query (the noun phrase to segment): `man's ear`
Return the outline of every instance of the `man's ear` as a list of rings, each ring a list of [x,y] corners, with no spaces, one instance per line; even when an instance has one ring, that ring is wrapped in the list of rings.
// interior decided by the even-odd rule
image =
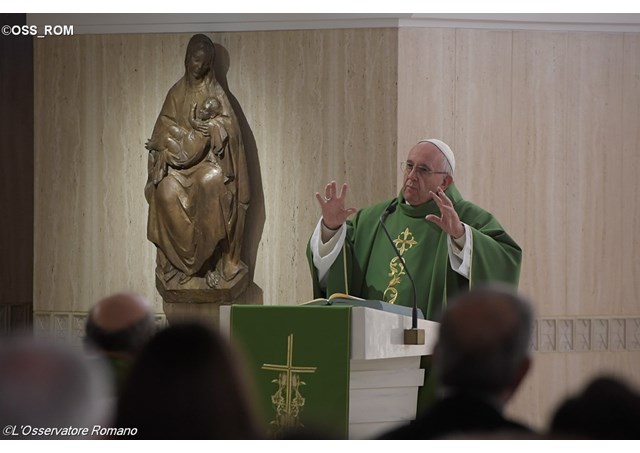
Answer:
[[[453,183],[453,179],[452,175],[447,174],[443,179],[443,181],[441,185],[443,191],[447,189],[449,185],[450,185]]]

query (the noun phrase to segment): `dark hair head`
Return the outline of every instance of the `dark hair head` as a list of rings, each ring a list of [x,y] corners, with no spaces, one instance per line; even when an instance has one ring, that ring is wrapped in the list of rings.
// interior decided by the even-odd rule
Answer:
[[[477,286],[453,300],[445,312],[440,327],[435,364],[441,384],[457,389],[488,396],[495,396],[516,383],[520,367],[529,355],[529,347],[533,318],[532,308],[528,301],[517,293],[513,288],[498,284]]]
[[[201,324],[190,322],[171,326],[159,332],[147,345],[132,368],[122,393],[117,412],[116,423],[117,427],[138,427],[138,438],[151,439],[250,439],[259,437],[257,426],[243,379],[231,354],[230,346],[218,333]]]
[[[598,439],[637,439],[640,432],[640,394],[633,390],[618,378],[606,376],[594,378],[581,393],[567,399],[556,409],[551,422],[551,429],[553,437],[566,436],[571,438]]]

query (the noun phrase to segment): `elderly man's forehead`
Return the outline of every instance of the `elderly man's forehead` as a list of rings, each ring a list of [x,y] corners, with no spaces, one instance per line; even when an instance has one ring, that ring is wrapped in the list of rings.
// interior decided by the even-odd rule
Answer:
[[[443,158],[442,152],[433,144],[429,142],[422,142],[415,145],[408,153],[407,160],[417,164],[424,164],[435,165],[441,163]]]

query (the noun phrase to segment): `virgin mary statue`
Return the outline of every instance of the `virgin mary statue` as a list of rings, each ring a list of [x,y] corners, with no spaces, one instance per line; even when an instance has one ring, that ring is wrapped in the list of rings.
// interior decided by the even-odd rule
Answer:
[[[247,273],[247,268],[240,258],[246,212],[250,199],[245,151],[237,118],[225,92],[215,77],[213,67],[215,52],[213,42],[206,35],[196,34],[189,40],[185,58],[185,74],[169,90],[146,147],[149,151],[148,176],[145,188],[145,196],[149,204],[147,237],[157,246],[156,280],[167,288],[182,289],[197,288],[206,283],[205,288],[230,288]],[[209,104],[218,105],[217,112],[208,114],[202,113]]]

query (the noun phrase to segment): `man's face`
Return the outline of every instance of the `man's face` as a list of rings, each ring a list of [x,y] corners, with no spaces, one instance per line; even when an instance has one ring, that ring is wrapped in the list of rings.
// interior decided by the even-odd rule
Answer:
[[[414,206],[420,205],[429,201],[432,197],[430,191],[436,192],[440,186],[444,191],[452,182],[452,177],[449,175],[433,173],[429,174],[425,174],[424,169],[431,171],[444,171],[444,157],[441,151],[433,144],[429,142],[423,142],[415,145],[408,154],[403,175],[403,196],[408,203]],[[411,171],[407,171],[409,166],[413,167]]]

